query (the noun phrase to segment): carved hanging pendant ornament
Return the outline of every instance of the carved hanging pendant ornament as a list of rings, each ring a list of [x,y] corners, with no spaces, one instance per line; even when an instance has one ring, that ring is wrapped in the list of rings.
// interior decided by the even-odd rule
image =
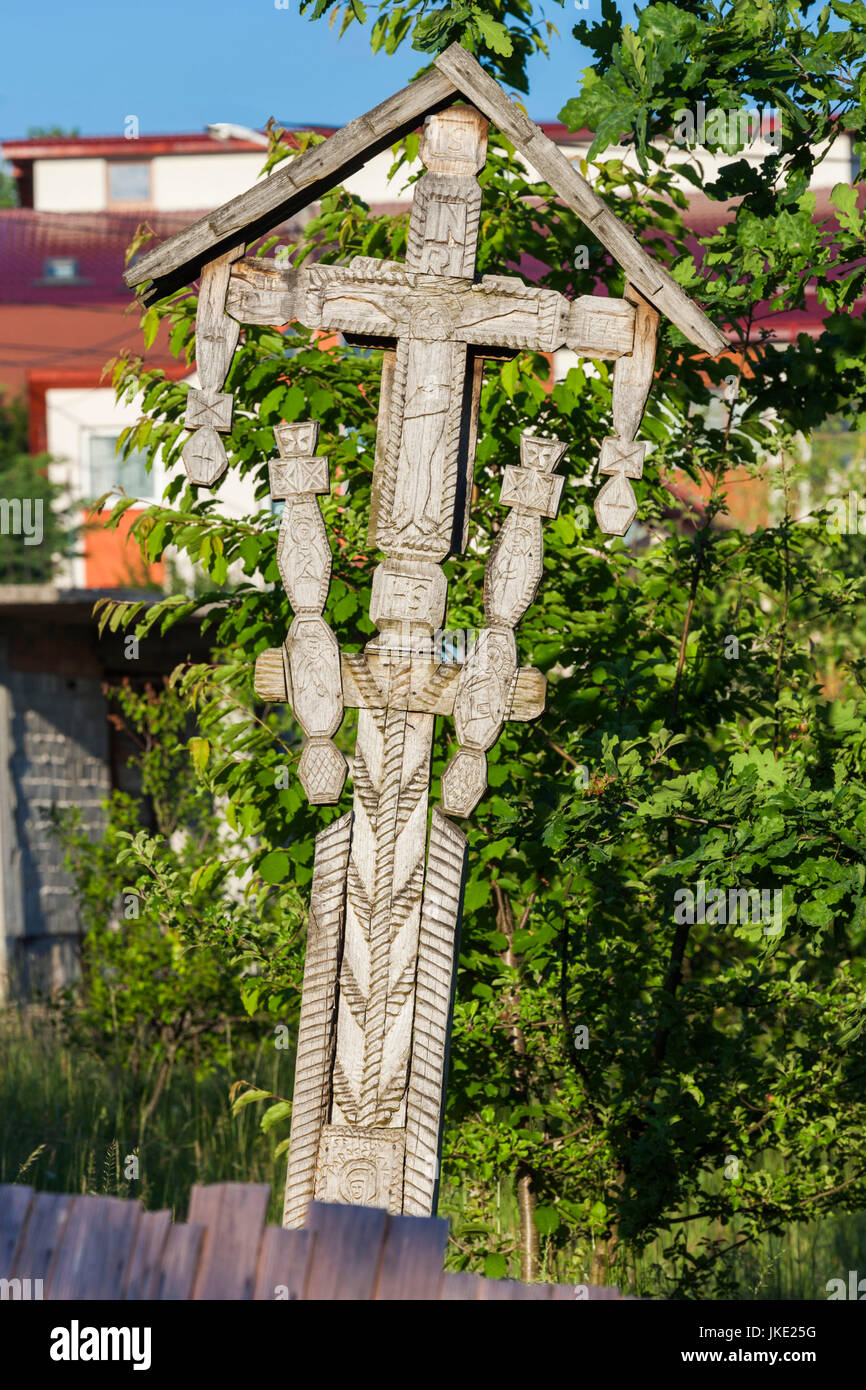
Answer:
[[[436,1210],[448,1044],[466,860],[466,837],[442,812],[468,817],[486,791],[488,754],[508,720],[535,720],[544,709],[545,681],[540,671],[519,666],[515,631],[543,579],[543,520],[557,516],[565,479],[556,472],[568,443],[527,433],[520,440],[520,465],[504,468],[500,504],[508,509],[487,562],[484,583],[485,625],[464,662],[444,658],[433,636],[444,622],[447,584],[441,563],[467,546],[483,363],[527,350],[550,353],[565,346],[586,357],[613,360],[613,435],[602,443],[596,515],[603,531],[623,536],[636,515],[633,481],[641,476],[645,446],[635,440],[652,381],[656,329],[661,309],[700,347],[717,355],[726,341],[672,279],[647,255],[563,155],[464,50],[454,45],[417,81],[333,138],[280,167],[268,180],[145,255],[126,274],[130,285],[151,278],[150,302],[201,275],[197,336],[200,389],[190,393],[184,461],[192,482],[213,485],[226,467],[222,435],[231,425],[231,401],[223,391],[241,324],[299,323],[385,350],[368,540],[385,555],[374,574],[370,615],[378,631],[362,653],[342,653],[323,615],[333,564],[318,499],[328,492],[328,461],[316,454],[318,425],[307,421],[276,428],[279,457],[270,464],[271,495],[284,501],[278,544],[278,569],[294,615],[285,642],[257,659],[255,688],[261,699],[289,703],[306,738],[297,770],[311,803],[336,803],[342,792],[348,765],[333,741],[346,707],[359,709],[351,809],[317,836],[298,1040],[284,1223],[302,1226],[310,1199],[370,1205],[423,1216]],[[584,296],[574,301],[511,276],[474,277],[488,121],[492,120],[622,264],[629,281],[624,299]],[[242,244],[302,207],[321,188],[425,119],[419,153],[426,171],[416,185],[404,263],[357,257],[347,265],[295,267],[242,255]],[[442,777],[442,808],[428,808],[435,717],[452,715],[458,743]]]
[[[599,462],[599,473],[610,476],[595,498],[595,513],[600,529],[607,534],[624,536],[634,522],[637,512],[637,502],[631,483],[642,476],[647,444],[635,441],[652,384],[659,314],[631,285],[626,285],[626,301],[635,306],[634,342],[631,353],[617,360],[613,370],[612,403],[613,426],[616,434],[603,440]]]

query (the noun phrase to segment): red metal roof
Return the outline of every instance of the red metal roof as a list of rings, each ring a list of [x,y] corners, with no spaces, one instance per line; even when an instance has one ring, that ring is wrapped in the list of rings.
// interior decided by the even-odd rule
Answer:
[[[81,213],[50,213],[24,208],[0,209],[0,303],[80,305],[129,300],[129,292],[122,280],[125,252],[143,216],[137,214],[101,212]],[[159,239],[173,234],[191,221],[189,212],[144,214]],[[73,258],[77,264],[77,275],[70,280],[52,279],[46,274],[48,260]]]
[[[3,157],[12,161],[43,159],[95,157],[118,157],[132,160],[162,154],[186,155],[204,153],[253,152],[264,153],[261,144],[236,138],[221,139],[204,132],[177,134],[142,135],[134,139],[117,136],[84,136],[40,137],[6,140],[2,142]],[[336,128],[329,126],[313,126],[309,128],[325,136],[332,134]]]
[[[157,240],[170,237],[202,213],[200,209],[166,212],[153,211],[68,213],[38,211],[28,208],[0,209],[0,304],[22,304],[68,306],[130,301],[130,292],[122,280],[126,250],[142,220],[152,229]],[[46,264],[50,259],[71,259],[77,263],[74,279],[50,278]],[[275,234],[295,235],[298,228],[275,228]]]

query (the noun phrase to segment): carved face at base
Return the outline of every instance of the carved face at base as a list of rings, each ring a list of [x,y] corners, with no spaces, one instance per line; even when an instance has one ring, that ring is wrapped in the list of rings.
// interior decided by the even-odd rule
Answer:
[[[378,1174],[376,1166],[371,1160],[358,1159],[346,1166],[340,1185],[340,1192],[346,1202],[356,1205],[368,1205],[376,1200],[378,1193]]]

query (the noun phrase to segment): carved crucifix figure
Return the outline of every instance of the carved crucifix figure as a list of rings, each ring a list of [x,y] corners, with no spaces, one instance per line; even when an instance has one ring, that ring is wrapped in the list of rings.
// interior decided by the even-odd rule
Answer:
[[[466,848],[464,834],[434,807],[428,836],[428,796],[435,717],[453,713],[460,746],[442,777],[443,809],[463,817],[472,813],[487,785],[487,754],[508,719],[534,719],[544,710],[545,680],[537,670],[519,668],[514,631],[541,581],[541,518],[556,515],[564,480],[552,473],[567,447],[556,440],[523,436],[520,467],[505,469],[501,502],[512,508],[487,564],[484,627],[464,665],[440,659],[431,640],[445,616],[446,582],[440,562],[466,545],[482,359],[568,345],[584,355],[626,360],[633,349],[636,311],[632,301],[588,297],[573,301],[510,276],[473,279],[481,196],[476,174],[485,161],[487,120],[470,105],[428,117],[420,150],[427,172],[416,186],[405,264],[356,257],[348,266],[316,266],[298,271],[251,259],[233,266],[226,311],[241,323],[299,321],[308,327],[342,331],[351,341],[385,348],[369,539],[386,554],[374,574],[371,615],[379,631],[363,653],[338,656],[322,613],[331,569],[314,493],[327,487],[301,478],[296,425],[276,431],[283,461],[273,465],[274,495],[288,498],[280,536],[280,568],[295,614],[285,646],[258,659],[256,689],[262,697],[290,702],[308,738],[298,771],[312,801],[335,801],[342,788],[346,767],[332,740],[342,706],[360,709],[353,766],[354,807],[317,838],[293,1107],[285,1215],[287,1226],[302,1225],[310,1198],[367,1204],[422,1215],[435,1210],[443,1096]],[[295,449],[293,483],[284,481],[288,445]],[[320,463],[309,449],[305,468]]]

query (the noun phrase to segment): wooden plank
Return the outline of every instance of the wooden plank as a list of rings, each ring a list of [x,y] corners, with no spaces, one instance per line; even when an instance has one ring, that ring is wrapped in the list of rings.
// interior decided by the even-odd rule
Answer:
[[[314,1239],[309,1231],[286,1229],[269,1225],[265,1230],[261,1246],[253,1298],[257,1300],[298,1301],[304,1298]]]
[[[130,1300],[145,1300],[153,1298],[158,1283],[164,1247],[172,1224],[169,1210],[142,1213],[135,1243],[125,1272],[122,1298]]]
[[[402,1215],[390,1215],[387,1222],[381,1268],[375,1294],[376,1301],[436,1300],[443,1278],[443,1262],[448,1239],[448,1221],[439,1218]]]
[[[552,1285],[536,1283],[530,1284],[508,1279],[482,1279],[481,1301],[550,1301]]]
[[[436,1209],[445,1091],[448,1070],[450,1025],[453,1009],[464,888],[467,870],[468,844],[466,836],[435,806],[432,813],[427,867],[420,925],[415,1012],[407,1103],[407,1132],[404,1189],[404,1210],[417,1216]]]
[[[715,358],[728,346],[727,339],[663,268],[644,249],[556,145],[517,107],[468,52],[454,43],[435,59],[435,66],[512,141],[524,157],[552,187],[557,195],[580,216],[586,225],[624,269],[631,282],[695,344]]]
[[[0,1188],[0,1278],[10,1276],[15,1252],[27,1223],[27,1219],[34,1197],[34,1191],[32,1187],[14,1184],[2,1184]]]
[[[168,1233],[152,1297],[159,1301],[185,1301],[190,1299],[197,1274],[206,1231],[205,1227],[188,1224],[172,1224]]]
[[[222,1183],[209,1186],[192,1186],[188,1221],[207,1227],[207,1234],[193,1295],[194,1299],[250,1299],[253,1293],[259,1252],[270,1195],[269,1184]]]
[[[440,1301],[478,1301],[482,1295],[482,1287],[485,1281],[479,1275],[463,1272],[444,1274],[440,1288],[439,1297]]]
[[[622,1300],[622,1296],[618,1286],[605,1286],[562,1284],[555,1284],[551,1286],[553,1301],[569,1301],[573,1302]]]
[[[17,1277],[45,1280],[58,1246],[62,1238],[74,1197],[66,1195],[37,1192],[30,1210],[29,1217],[15,1256],[13,1274]]]
[[[283,1220],[284,1227],[300,1228],[306,1220],[308,1207],[315,1191],[316,1159],[330,1099],[330,1078],[334,1047],[336,991],[345,912],[345,881],[351,842],[352,814],[348,813],[318,833],[316,841],[293,1096],[292,1129],[287,1172]]]
[[[307,327],[340,332],[365,346],[389,344],[408,333],[419,312],[435,303],[453,324],[452,339],[472,345],[482,353],[528,348],[549,353],[565,345],[582,356],[615,360],[633,352],[636,308],[624,299],[591,295],[569,300],[554,291],[527,285],[515,276],[486,276],[478,283],[407,271],[398,263],[357,258],[347,266],[319,266],[298,270],[267,260],[242,260],[232,270],[226,297],[226,312],[239,323],[278,326],[296,319]]]
[[[137,1228],[142,1213],[139,1203],[112,1197],[80,1196],[73,1199],[62,1236],[51,1264],[45,1284],[45,1297],[50,1299],[101,1300],[119,1298],[124,1272],[136,1238]]]
[[[416,128],[425,115],[451,104],[457,95],[453,84],[445,74],[433,68],[422,77],[295,159],[285,161],[266,179],[141,256],[124,274],[125,283],[131,287],[152,279],[155,283],[148,303],[194,281],[205,262],[242,242],[252,242],[344,180],[367,161]]]
[[[307,1227],[316,1237],[305,1297],[307,1301],[324,1300],[371,1300],[377,1282],[386,1224],[386,1212],[379,1208],[344,1206],[313,1201],[309,1208]]]

